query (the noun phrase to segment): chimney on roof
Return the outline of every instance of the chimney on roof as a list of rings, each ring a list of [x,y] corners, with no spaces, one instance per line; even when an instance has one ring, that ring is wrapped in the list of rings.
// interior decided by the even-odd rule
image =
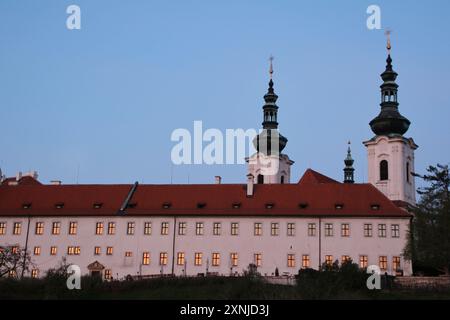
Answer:
[[[49,182],[52,184],[50,185],[61,185],[62,183],[62,181],[60,180],[53,180]]]
[[[23,172],[19,171],[16,176],[16,181],[18,182],[22,177],[22,173]]]
[[[251,197],[253,196],[254,182],[254,176],[250,173],[248,174],[247,175],[247,197]]]
[[[215,176],[215,184],[221,184],[221,178],[222,180],[221,176]]]

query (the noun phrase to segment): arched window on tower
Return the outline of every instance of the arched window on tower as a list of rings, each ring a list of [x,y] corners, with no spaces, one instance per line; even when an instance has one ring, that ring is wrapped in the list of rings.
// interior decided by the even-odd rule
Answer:
[[[281,181],[280,179],[281,184],[284,184],[285,179],[284,176],[281,176]]]
[[[262,174],[258,174],[257,179],[257,183],[260,184],[264,184],[264,176]]]
[[[406,180],[409,184],[410,180],[410,165],[408,161],[406,164]]]
[[[387,180],[389,179],[388,168],[388,162],[386,160],[382,160],[380,163],[380,180]]]

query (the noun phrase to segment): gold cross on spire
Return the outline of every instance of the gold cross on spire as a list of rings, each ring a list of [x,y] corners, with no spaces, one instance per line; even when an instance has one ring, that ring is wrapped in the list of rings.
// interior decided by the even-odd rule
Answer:
[[[390,54],[391,49],[391,45],[390,36],[392,32],[392,30],[388,28],[387,30],[386,28],[385,34],[387,38],[387,47],[386,47],[388,51],[388,54]]]
[[[273,63],[274,57],[271,55],[269,58],[270,64],[269,71],[270,79],[272,79],[273,71]]]

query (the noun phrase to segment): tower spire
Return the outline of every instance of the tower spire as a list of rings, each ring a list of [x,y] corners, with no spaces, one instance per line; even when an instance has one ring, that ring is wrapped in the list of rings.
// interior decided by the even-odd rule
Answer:
[[[354,183],[354,170],[353,165],[354,161],[351,155],[351,150],[350,146],[351,142],[349,141],[348,140],[348,144],[347,155],[345,159],[344,158],[345,168],[343,169],[344,173],[344,183]]]

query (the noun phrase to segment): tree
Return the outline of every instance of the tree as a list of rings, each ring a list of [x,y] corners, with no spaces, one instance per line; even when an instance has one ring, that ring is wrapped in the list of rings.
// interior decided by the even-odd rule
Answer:
[[[423,188],[419,188],[418,192],[421,197],[419,202],[413,212],[414,216],[411,227],[409,240],[404,252],[405,257],[412,260],[415,265],[431,267],[448,276],[450,269],[450,178],[448,165],[442,165],[438,164],[435,166],[429,166],[425,175],[413,174],[424,180],[428,185]]]
[[[16,277],[19,275],[22,270],[28,271],[30,266],[32,265],[31,260],[29,253],[19,247],[15,246],[0,246],[0,277],[8,276],[12,274]]]

